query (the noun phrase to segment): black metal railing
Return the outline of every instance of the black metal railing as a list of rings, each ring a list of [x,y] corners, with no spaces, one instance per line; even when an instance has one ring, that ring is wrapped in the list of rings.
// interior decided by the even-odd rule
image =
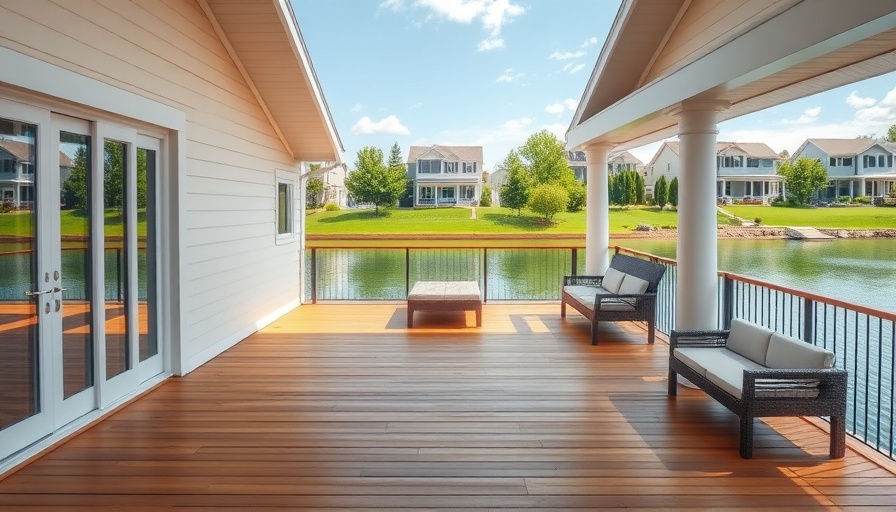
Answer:
[[[733,318],[742,318],[836,352],[836,366],[850,372],[847,429],[850,434],[885,456],[894,459],[894,390],[896,383],[896,314],[859,305],[727,272],[719,272],[717,327],[726,329]],[[471,280],[479,282],[485,300],[559,300],[561,276],[584,273],[584,251],[581,247],[445,248],[394,247],[390,248],[315,248],[306,252],[306,301],[374,300],[404,300],[416,280]],[[676,313],[677,266],[675,260],[616,246],[612,249],[663,264],[668,268],[657,290],[657,329],[667,335],[674,326]]]

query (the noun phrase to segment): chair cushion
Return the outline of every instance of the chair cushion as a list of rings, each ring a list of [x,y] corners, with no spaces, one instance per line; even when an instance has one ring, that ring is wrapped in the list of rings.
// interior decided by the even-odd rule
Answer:
[[[743,368],[756,369],[762,369],[761,365],[741,355],[724,348],[712,348],[684,347],[674,349],[674,356],[698,373],[705,376],[709,370],[724,373],[730,370],[742,376]]]
[[[606,272],[601,282],[602,287],[612,293],[619,293],[619,288],[627,274],[624,273],[616,269],[611,267]]]
[[[601,287],[580,285],[570,285],[563,287],[564,291],[580,302],[588,306],[593,308],[595,296],[599,294],[604,295],[610,294],[610,292]]]
[[[648,281],[642,279],[632,275],[626,274],[619,288],[618,294],[622,295],[633,294],[643,294],[647,289],[649,285]]]
[[[746,357],[753,361],[762,365],[766,365],[766,358],[769,346],[770,339],[774,331],[745,320],[735,318],[732,322],[729,336],[726,343],[726,348]]]
[[[835,354],[830,351],[778,333],[774,333],[770,340],[766,362],[766,367],[778,369],[796,369],[809,368],[814,369],[833,368],[835,360]]]

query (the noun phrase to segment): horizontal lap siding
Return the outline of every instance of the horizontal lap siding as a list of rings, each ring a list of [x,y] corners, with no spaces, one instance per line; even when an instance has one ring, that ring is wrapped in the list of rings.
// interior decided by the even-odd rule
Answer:
[[[0,44],[34,57],[185,111],[187,120],[185,189],[187,203],[181,206],[184,231],[180,234],[183,251],[183,351],[188,360],[224,341],[233,341],[255,327],[258,321],[300,296],[298,244],[275,245],[275,170],[296,170],[272,127],[199,6],[192,0],[31,0],[27,2],[7,2],[0,6],[4,27]]]

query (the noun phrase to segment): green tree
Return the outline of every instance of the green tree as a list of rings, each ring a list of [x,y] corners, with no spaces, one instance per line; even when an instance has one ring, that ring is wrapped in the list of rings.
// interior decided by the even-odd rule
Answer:
[[[669,185],[665,175],[661,175],[657,180],[654,186],[654,198],[657,205],[662,209],[664,208],[668,201]]]
[[[562,186],[553,184],[541,184],[536,186],[532,189],[530,199],[528,203],[529,208],[534,212],[544,216],[545,220],[551,220],[555,214],[564,210],[569,202],[569,197],[567,192]]]
[[[505,159],[501,166],[507,173],[507,183],[499,190],[501,205],[513,210],[517,210],[517,214],[521,216],[521,210],[528,203],[530,194],[530,183],[531,179],[517,151],[512,150]]]
[[[358,202],[375,204],[375,214],[379,215],[380,206],[386,208],[394,206],[397,202],[399,197],[405,192],[407,184],[406,174],[399,168],[386,166],[383,160],[383,154],[380,149],[368,146],[358,151],[355,169],[346,177],[345,184],[346,188]]]
[[[674,177],[669,186],[668,195],[668,201],[672,206],[677,208],[679,201],[678,191],[679,187],[679,182],[678,177]]]
[[[638,171],[631,171],[635,173],[636,197],[636,204],[645,204],[645,186],[644,177],[642,173]]]
[[[70,175],[62,185],[62,192],[63,208],[68,209],[86,211],[87,207],[88,193],[87,185],[88,173],[88,169],[87,148],[82,145],[76,150]]]
[[[890,126],[887,132],[886,141],[893,143],[896,143],[896,124]]]
[[[828,178],[826,170],[819,160],[806,157],[802,157],[794,162],[782,161],[778,168],[778,174],[785,177],[785,188],[791,199],[798,204],[806,204],[816,191],[828,184]]]
[[[536,184],[544,184],[548,183],[559,184],[563,182],[566,172],[572,172],[569,167],[563,143],[553,134],[545,130],[541,130],[528,138],[518,151],[521,158]]]
[[[489,207],[492,205],[491,200],[491,196],[492,190],[488,185],[484,185],[482,188],[479,205],[483,207]]]
[[[320,205],[322,197],[323,197],[324,185],[323,179],[319,177],[309,178],[306,184],[306,207],[309,207],[316,210]]]
[[[569,186],[567,189],[569,200],[566,207],[567,211],[572,213],[580,211],[586,206],[587,196],[587,190],[585,185],[581,182],[575,181],[575,183]]]

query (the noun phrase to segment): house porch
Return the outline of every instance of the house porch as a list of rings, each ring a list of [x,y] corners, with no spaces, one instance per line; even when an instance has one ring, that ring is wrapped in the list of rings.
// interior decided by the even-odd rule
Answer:
[[[646,332],[637,324],[601,324],[602,345],[590,346],[588,321],[574,314],[562,321],[558,304],[489,303],[483,310],[483,326],[475,329],[462,312],[420,312],[414,330],[406,329],[405,304],[304,305],[188,375],[170,380],[0,481],[0,509],[100,510],[109,508],[144,510],[179,507],[361,509],[432,508],[457,510],[643,508],[673,510],[759,508],[769,511],[893,506],[894,463],[860,453],[857,443],[850,442],[844,460],[827,459],[828,435],[813,421],[790,417],[757,423],[754,459],[741,459],[737,451],[738,418],[700,391],[682,387],[675,399],[666,394],[668,344],[646,345]]]

